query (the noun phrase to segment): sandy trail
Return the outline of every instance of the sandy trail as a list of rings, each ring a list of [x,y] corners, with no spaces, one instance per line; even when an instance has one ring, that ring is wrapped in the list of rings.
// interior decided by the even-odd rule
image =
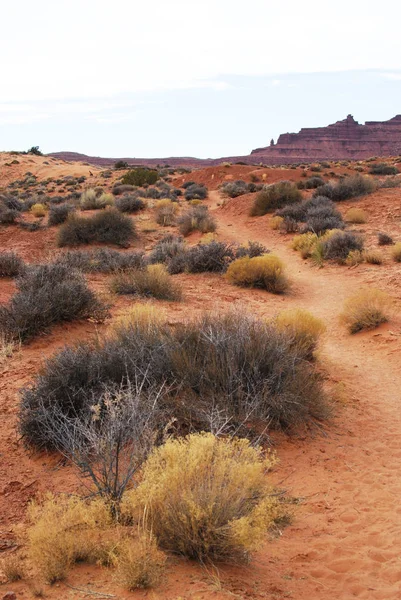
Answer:
[[[325,321],[327,329],[320,357],[335,377],[343,397],[344,407],[339,409],[335,425],[327,430],[327,437],[286,442],[277,449],[281,460],[279,478],[290,492],[305,499],[292,527],[286,531],[278,544],[266,549],[266,557],[261,562],[279,570],[283,581],[279,593],[294,598],[401,598],[401,509],[399,505],[401,490],[401,424],[399,406],[401,398],[400,349],[400,321],[395,321],[377,331],[351,336],[346,333],[338,320],[344,300],[366,284],[366,277],[355,271],[337,267],[314,268],[288,247],[287,239],[268,229],[267,218],[234,217],[228,204],[218,209],[219,192],[210,192],[210,207],[218,221],[219,238],[245,243],[249,239],[263,243],[284,260],[293,286],[291,294],[282,305],[304,307]]]

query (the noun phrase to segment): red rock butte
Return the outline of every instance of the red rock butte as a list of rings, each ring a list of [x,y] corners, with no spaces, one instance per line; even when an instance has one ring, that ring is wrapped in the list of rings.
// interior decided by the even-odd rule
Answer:
[[[401,114],[387,121],[368,121],[363,125],[358,123],[351,114],[345,119],[325,127],[313,128],[302,128],[299,133],[286,133],[280,135],[276,144],[272,144],[268,147],[254,149],[251,154],[255,159],[259,157],[264,162],[273,160],[279,163],[286,163],[328,159],[336,160],[341,159],[362,159],[374,156],[386,156],[397,155],[401,153]]]
[[[74,152],[60,152],[50,153],[49,156],[68,161],[80,161],[105,167],[111,166],[118,160],[126,161],[130,165],[140,165],[155,166],[167,164],[172,167],[185,166],[196,168],[217,165],[224,161],[233,162],[242,162],[246,164],[256,164],[279,165],[326,160],[355,160],[364,159],[375,156],[396,156],[401,155],[401,114],[387,121],[368,121],[364,125],[360,124],[350,115],[345,119],[325,127],[313,128],[302,128],[299,133],[286,133],[280,135],[276,144],[272,141],[270,146],[254,149],[250,155],[203,159],[191,157],[147,158],[114,158],[94,157]]]

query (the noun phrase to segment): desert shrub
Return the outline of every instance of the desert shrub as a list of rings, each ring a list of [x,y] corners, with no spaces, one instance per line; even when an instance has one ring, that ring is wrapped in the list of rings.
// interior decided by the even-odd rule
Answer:
[[[275,230],[279,230],[281,225],[283,222],[283,217],[276,215],[271,218],[269,222],[271,229]]]
[[[70,422],[65,430],[74,432],[81,421],[85,423],[86,415],[93,415],[91,407],[103,398],[105,390],[126,387],[128,382],[139,382],[142,402],[147,402],[158,412],[157,427],[162,431],[173,420],[175,432],[212,431],[226,433],[243,431],[244,435],[252,435],[252,428],[244,425],[265,421],[266,427],[289,429],[326,418],[328,414],[328,407],[321,380],[314,368],[297,351],[288,335],[277,331],[273,326],[236,311],[225,314],[209,314],[192,321],[170,327],[159,320],[134,318],[115,329],[113,334],[98,343],[83,343],[76,347],[65,347],[44,364],[33,384],[23,390],[19,418],[19,430],[26,444],[37,449],[60,449],[60,438],[65,444],[66,436],[59,437],[56,446],[54,439],[59,427],[52,431],[53,415],[61,415]],[[166,390],[161,403],[150,393],[156,385]],[[135,412],[135,423],[139,416],[150,413],[148,409]],[[154,439],[148,433],[145,439]]]
[[[135,196],[131,195],[125,195],[118,197],[115,201],[115,205],[117,209],[121,212],[131,213],[135,213],[140,211],[144,209],[146,205],[143,200]]]
[[[306,232],[308,233],[301,234],[294,237],[291,245],[293,249],[300,252],[303,259],[310,258],[319,238],[315,233],[311,232]]]
[[[328,183],[318,188],[315,193],[317,195],[325,196],[334,201],[341,201],[369,194],[376,190],[376,185],[374,180],[369,177],[357,174],[355,175],[346,177],[337,183]]]
[[[7,582],[15,582],[23,579],[25,575],[25,571],[22,559],[20,555],[11,554],[11,555],[5,557],[0,563],[1,568],[5,577],[6,577]]]
[[[250,216],[261,216],[274,211],[287,205],[299,202],[302,198],[301,194],[296,185],[288,181],[282,181],[275,184],[264,186],[263,190],[258,193],[256,197],[250,212]]]
[[[350,252],[356,250],[362,251],[363,247],[363,241],[361,237],[351,232],[346,232],[338,231],[322,242],[323,248],[323,255],[326,260],[334,260],[340,263],[344,263],[349,253]]]
[[[25,263],[15,252],[11,251],[2,251],[0,254],[0,277],[16,277],[22,274],[25,270]]]
[[[178,254],[184,253],[186,249],[185,243],[182,237],[171,235],[173,234],[168,234],[161,239],[155,246],[148,258],[151,264],[160,263],[167,263],[174,257]]]
[[[109,248],[101,248],[93,251],[82,251],[76,250],[72,251],[68,251],[58,255],[54,261],[55,263],[64,265],[71,269],[76,269],[87,272],[112,273],[116,271],[122,271],[130,269],[139,269],[145,266],[145,261],[144,253],[134,251],[122,253]]]
[[[346,212],[345,217],[346,221],[357,224],[362,224],[367,222],[368,216],[366,212],[362,209],[358,208],[351,208]]]
[[[64,265],[44,264],[27,269],[16,281],[17,291],[12,298],[8,306],[2,305],[0,309],[0,332],[12,339],[18,339],[24,341],[46,330],[55,323],[91,317],[101,320],[105,318],[107,312],[106,308],[89,288],[84,278],[77,272],[71,271]]]
[[[377,186],[381,189],[390,189],[397,188],[401,186],[401,176],[399,175],[393,177],[391,176],[379,181]]]
[[[1,194],[0,197],[0,206],[11,210],[15,210],[19,212],[22,212],[24,208],[24,203],[17,197],[13,195],[9,194]]]
[[[131,169],[125,173],[121,180],[123,185],[132,185],[138,187],[140,187],[146,184],[151,185],[155,184],[159,177],[157,171],[152,169],[148,169],[143,167],[137,167],[139,168]]]
[[[302,232],[312,231],[318,235],[322,234],[329,230],[338,229],[343,229],[345,226],[340,212],[335,207],[334,203],[322,197],[317,197],[305,203],[307,204],[306,221],[304,227],[302,228]],[[319,199],[319,203],[313,203]]]
[[[182,293],[181,289],[162,264],[154,264],[149,266],[142,270],[132,270],[119,273],[112,279],[111,286],[112,291],[118,294],[126,294],[144,297],[150,297],[162,300],[179,301],[182,297]]]
[[[361,291],[347,300],[344,306],[344,310],[341,316],[342,320],[346,325],[350,333],[354,334],[360,331],[368,329],[374,329],[382,323],[389,320],[390,300],[386,293],[376,289],[368,289]]]
[[[372,164],[370,167],[369,173],[375,175],[396,175],[399,173],[398,169],[394,166],[387,163],[375,163],[377,164]]]
[[[275,324],[278,329],[287,333],[293,341],[294,346],[304,355],[307,360],[313,359],[313,355],[320,337],[325,332],[325,327],[322,321],[307,311],[302,309],[290,309],[280,313],[275,320]]]
[[[211,272],[220,273],[225,272],[230,262],[235,258],[237,249],[234,245],[227,243],[214,241],[207,243],[201,243],[188,249],[184,248],[181,252],[174,255],[168,263],[168,269],[171,274],[175,274],[186,271],[192,273]]]
[[[17,220],[20,215],[19,211],[14,209],[9,209],[5,207],[0,205],[0,224],[6,225],[11,224],[15,224]]]
[[[28,511],[29,525],[27,531],[28,555],[34,566],[41,576],[49,583],[63,580],[74,563],[82,561],[95,562],[102,547],[102,535],[104,530],[110,526],[110,514],[105,503],[100,500],[93,500],[89,503],[76,496],[63,496],[55,497],[49,494],[42,504],[32,503]]]
[[[140,588],[151,588],[157,586],[160,582],[165,570],[167,556],[158,548],[156,540],[152,532],[143,531],[136,539],[128,539],[120,548],[115,562],[117,569],[116,578],[126,588],[131,591]]]
[[[48,223],[49,226],[53,226],[58,225],[63,223],[67,220],[68,216],[76,210],[75,206],[70,204],[55,204],[50,206],[49,210]]]
[[[282,220],[282,221],[280,225],[280,230],[281,232],[290,233],[294,233],[298,231],[299,229],[299,225],[297,221],[293,219],[287,217]]]
[[[216,222],[213,216],[209,214],[208,207],[201,205],[197,206],[194,206],[178,217],[177,222],[180,233],[185,236],[189,235],[193,231],[197,230],[203,233],[214,232],[217,227]]]
[[[114,169],[117,170],[124,169],[128,168],[128,164],[126,161],[120,160],[118,161],[116,161],[114,165]]]
[[[312,177],[308,178],[304,181],[300,180],[297,184],[298,189],[314,189],[324,185],[324,181],[321,177],[317,176]]]
[[[135,186],[131,185],[129,185],[115,184],[112,190],[113,195],[118,195],[135,191]]]
[[[34,203],[31,208],[31,212],[36,218],[40,218],[45,216],[46,214],[46,206],[40,203]]]
[[[149,530],[154,534],[159,544],[164,549],[200,561],[249,561],[251,552],[257,549],[264,540],[267,532],[285,513],[266,480],[266,472],[275,463],[272,456],[266,457],[260,448],[253,448],[246,439],[220,439],[211,434],[195,434],[179,440],[170,440],[153,452],[144,466],[142,480],[135,493],[133,500],[139,513],[146,510]]]
[[[89,189],[84,191],[81,195],[80,202],[80,206],[81,210],[94,210],[106,208],[108,206],[112,206],[114,203],[114,198],[112,194],[102,193],[100,195],[93,189]]]
[[[191,181],[188,181],[184,183],[183,183],[181,187],[184,189],[186,189],[190,187],[190,186],[197,185],[195,181],[189,180]]]
[[[284,266],[278,257],[270,254],[252,258],[246,257],[237,259],[228,266],[226,277],[230,283],[244,287],[256,287],[265,289],[269,292],[277,294],[284,293],[288,288],[289,284],[287,279],[284,274]]]
[[[236,181],[223,183],[220,188],[223,195],[233,198],[249,193],[255,193],[258,189],[260,190],[262,186],[257,186],[254,182],[248,183],[242,180],[238,180]]]
[[[395,262],[401,262],[401,242],[397,242],[394,246],[392,250],[392,257]]]
[[[362,251],[358,250],[352,250],[354,251],[350,251],[345,261],[345,264],[350,267],[352,267],[361,264],[364,260],[364,254]]]
[[[377,235],[378,241],[378,245],[382,246],[385,245],[392,245],[394,242],[392,237],[388,234],[381,232],[380,231]]]
[[[363,258],[365,262],[370,264],[381,265],[383,262],[383,257],[378,251],[370,249],[372,250],[365,250],[363,253]]]
[[[258,242],[248,241],[248,245],[242,245],[237,248],[235,252],[235,258],[241,258],[245,256],[249,256],[251,258],[258,257],[256,256],[261,256],[270,252],[264,245]]]
[[[175,224],[175,220],[178,209],[178,205],[167,198],[158,201],[155,207],[156,221],[159,225],[166,226],[170,226]]]
[[[192,184],[194,185],[187,186],[185,192],[184,196],[187,201],[196,199],[201,200],[206,199],[208,195],[208,191],[207,187],[201,184]]]
[[[29,232],[34,232],[39,231],[39,230],[44,228],[40,221],[34,222],[20,221],[19,224],[20,228]]]
[[[121,246],[128,246],[130,241],[135,237],[136,233],[133,221],[128,217],[113,209],[103,211],[88,218],[78,217],[73,214],[69,216],[66,222],[60,226],[57,240],[58,246],[74,246],[96,242],[110,244],[115,244]]]
[[[280,209],[275,212],[275,216],[279,216],[283,219],[289,219],[302,222],[306,220],[307,211],[308,207],[306,202],[297,202],[293,204],[287,205]]]

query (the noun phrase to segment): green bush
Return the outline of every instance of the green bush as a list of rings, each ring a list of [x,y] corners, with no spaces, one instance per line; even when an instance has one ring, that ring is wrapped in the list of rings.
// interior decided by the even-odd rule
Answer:
[[[299,202],[302,198],[302,196],[296,185],[288,181],[283,181],[278,183],[267,186],[261,191],[257,195],[250,212],[250,216],[263,216],[287,205]]]
[[[159,177],[156,170],[149,169],[140,167],[134,169],[130,169],[127,173],[125,173],[121,180],[123,185],[131,185],[139,187],[146,184],[151,185],[155,184]]]

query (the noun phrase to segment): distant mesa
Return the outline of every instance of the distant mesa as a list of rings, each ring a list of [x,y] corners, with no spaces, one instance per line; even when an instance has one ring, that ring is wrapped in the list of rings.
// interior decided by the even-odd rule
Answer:
[[[363,125],[358,123],[351,114],[344,119],[326,127],[312,128],[302,128],[299,133],[286,133],[280,135],[276,144],[254,150],[250,153],[254,158],[261,157],[265,163],[267,159],[277,162],[298,162],[316,160],[363,159],[372,156],[386,156],[397,155],[401,153],[401,114],[387,121],[369,121]]]
[[[250,155],[225,157],[213,159],[200,159],[189,157],[176,157],[151,159],[141,158],[109,158],[93,157],[73,152],[58,152],[49,154],[60,159],[82,161],[101,166],[111,166],[118,160],[123,160],[133,165],[146,165],[153,166],[160,165],[198,167],[216,165],[224,161],[235,162],[240,161],[249,164],[261,163],[268,164],[286,164],[324,160],[356,160],[363,159],[373,156],[392,156],[401,154],[401,114],[387,121],[368,121],[364,125],[357,122],[352,115],[348,115],[345,119],[325,127],[311,128],[302,128],[299,133],[285,133],[280,135],[276,144],[272,138],[269,146],[253,149]]]

